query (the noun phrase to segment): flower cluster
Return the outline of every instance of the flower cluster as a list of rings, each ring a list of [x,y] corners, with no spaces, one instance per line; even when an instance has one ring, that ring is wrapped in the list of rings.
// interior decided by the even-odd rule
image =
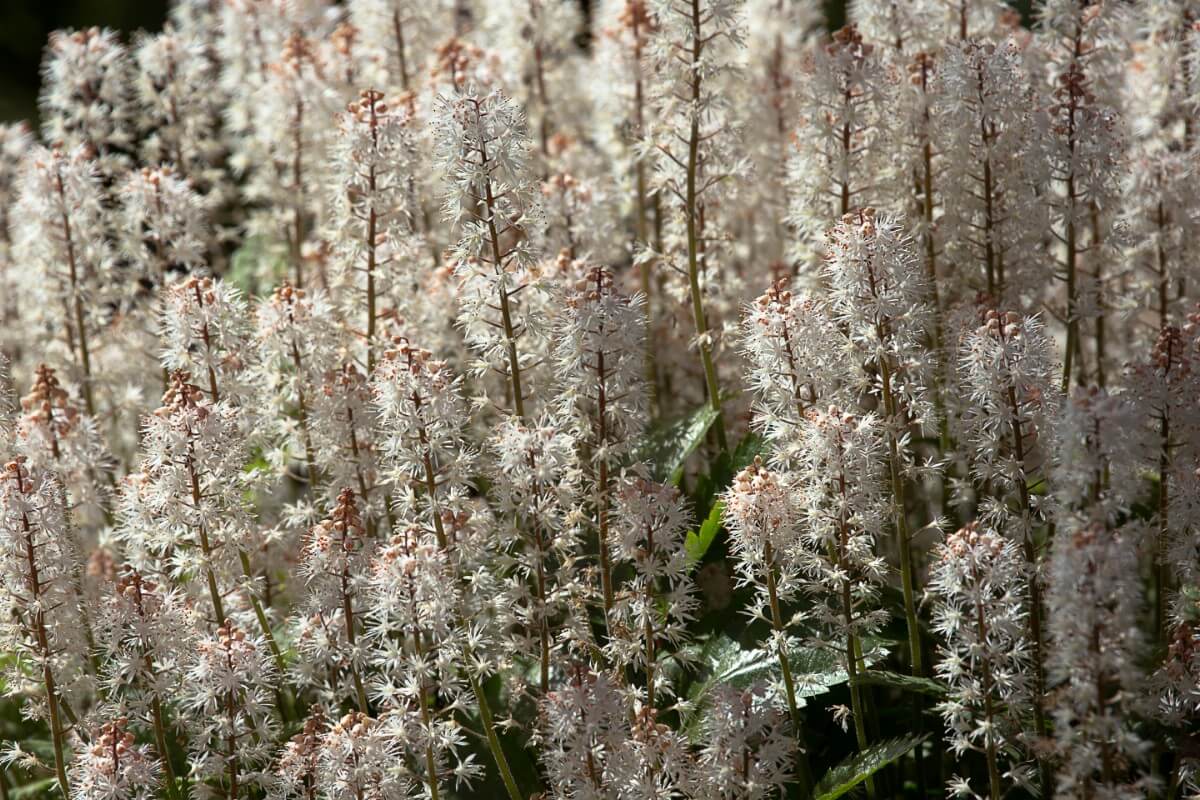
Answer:
[[[1027,604],[1022,577],[1024,565],[1020,551],[1012,541],[975,523],[949,536],[935,551],[936,562],[931,574],[930,591],[937,600],[933,615],[935,630],[946,639],[944,653],[935,670],[950,685],[952,694],[939,708],[951,733],[953,748],[960,753],[970,749],[981,750],[987,757],[992,796],[1000,794],[1001,764],[1020,762],[1022,722],[1017,711],[1027,703],[1029,644],[1025,637]]]
[[[0,741],[0,798],[55,794],[74,800],[389,800],[502,797],[512,800],[807,800],[838,795],[1109,800],[1200,797],[1200,194],[1200,9],[1195,0],[1035,0],[1022,16],[1003,0],[853,0],[833,32],[819,0],[172,0],[159,31],[57,30],[46,46],[37,124],[0,123]]]

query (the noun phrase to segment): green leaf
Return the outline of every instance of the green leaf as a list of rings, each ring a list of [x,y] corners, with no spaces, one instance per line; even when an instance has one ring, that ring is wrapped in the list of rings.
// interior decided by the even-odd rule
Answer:
[[[31,800],[52,794],[57,792],[57,780],[54,776],[38,780],[9,789],[8,796],[11,800]]]
[[[697,510],[709,508],[714,498],[728,487],[735,475],[752,462],[757,456],[764,455],[767,449],[767,444],[761,436],[750,431],[739,443],[732,454],[721,453],[710,463],[707,472],[698,477],[693,495]]]
[[[687,416],[665,425],[653,427],[635,449],[634,460],[648,462],[653,480],[665,483],[669,482],[677,485],[682,477],[684,465],[687,459],[702,443],[709,429],[718,416],[718,412],[706,405]]]
[[[265,472],[271,471],[271,465],[267,458],[265,453],[261,447],[256,447],[251,450],[249,459],[242,469],[243,473],[248,474],[257,470]]]
[[[909,736],[879,743],[848,758],[829,770],[818,783],[814,790],[814,800],[833,800],[845,794],[887,765],[897,760],[922,743],[925,737]]]
[[[721,521],[724,505],[722,501],[717,501],[710,511],[708,516],[701,525],[698,531],[688,531],[685,541],[685,548],[689,564],[693,565],[701,561],[714,540],[721,526]]]
[[[21,743],[22,748],[26,751],[33,754],[42,761],[48,763],[54,761],[55,753],[53,742],[49,739],[33,738],[26,738]]]
[[[734,450],[732,468],[735,473],[749,465],[756,457],[765,455],[768,448],[766,440],[760,435],[754,432],[748,432]]]
[[[859,676],[859,683],[864,684],[882,686],[916,694],[923,694],[940,700],[946,696],[947,687],[940,682],[929,678],[906,675],[885,670],[864,670]]]
[[[691,739],[698,735],[699,725],[712,694],[721,686],[730,686],[737,689],[747,689],[760,682],[770,682],[780,678],[781,670],[777,653],[759,648],[745,649],[724,633],[710,637],[695,659],[706,666],[707,677],[693,684],[687,693],[692,706],[683,721],[683,728]],[[788,651],[788,664],[794,680],[798,705],[803,707],[804,699],[825,693],[834,686],[847,682],[850,678],[840,664],[840,656],[829,648],[797,646]],[[871,639],[864,641],[864,660],[868,666],[883,658],[887,651]]]
[[[262,236],[249,236],[241,247],[234,252],[231,258],[227,279],[249,296],[256,296],[265,292],[287,273],[288,260],[286,248],[283,244]]]

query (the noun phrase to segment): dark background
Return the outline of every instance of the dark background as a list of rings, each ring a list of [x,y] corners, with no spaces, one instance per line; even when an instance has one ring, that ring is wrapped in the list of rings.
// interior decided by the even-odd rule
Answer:
[[[35,120],[41,55],[49,33],[55,29],[106,26],[128,33],[140,29],[159,31],[166,14],[167,0],[0,0],[0,121]],[[834,30],[844,24],[846,0],[824,0],[829,27]],[[1012,3],[1027,12],[1030,0],[1018,0]],[[587,7],[591,0],[576,0]]]
[[[105,25],[128,33],[138,29],[159,30],[165,17],[167,0],[39,0],[0,0],[0,121],[32,119],[36,114],[36,101],[40,80],[39,72],[42,50],[51,31],[61,28],[80,28]]]
[[[36,102],[40,79],[39,70],[43,48],[50,32],[62,28],[82,28],[92,26],[107,26],[127,33],[140,29],[155,31],[161,29],[168,4],[166,0],[21,0],[0,0],[0,121],[35,120]],[[844,18],[844,0],[825,0],[832,27],[840,27]],[[586,8],[590,0],[579,0]]]

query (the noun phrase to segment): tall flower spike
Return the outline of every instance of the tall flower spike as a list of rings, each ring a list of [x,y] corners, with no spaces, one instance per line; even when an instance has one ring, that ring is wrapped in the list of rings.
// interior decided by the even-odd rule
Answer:
[[[797,475],[806,524],[802,539],[807,565],[807,590],[816,600],[812,614],[826,632],[817,644],[834,649],[851,680],[852,711],[859,751],[868,747],[863,693],[854,687],[869,652],[863,638],[877,631],[890,616],[880,605],[880,589],[888,574],[887,562],[878,555],[876,543],[887,520],[887,502],[882,473],[884,443],[884,427],[873,414],[858,416],[831,407],[824,411],[810,410],[804,437],[804,458]]]
[[[639,800],[653,800],[656,796],[696,796],[698,783],[694,757],[683,734],[659,720],[656,710],[645,706],[636,712],[629,724],[629,733],[622,739],[621,746],[609,760],[609,772],[614,785],[635,787],[628,795]]]
[[[252,787],[268,788],[269,773],[264,770],[271,757],[271,742],[276,732],[273,718],[277,676],[270,652],[262,639],[251,637],[231,621],[227,620],[197,643],[195,657],[188,669],[183,704],[189,715],[191,738],[191,774],[195,780],[208,782],[227,797],[237,797]]]
[[[481,26],[501,55],[509,85],[524,92],[525,96],[517,98],[523,108],[528,109],[536,132],[541,157],[545,163],[551,156],[550,140],[571,122],[571,105],[574,100],[571,83],[576,76],[568,63],[575,49],[571,44],[583,28],[583,19],[578,9],[570,4],[543,0],[524,0],[518,4],[507,7],[485,5]]]
[[[303,249],[315,224],[321,218],[324,205],[323,188],[331,184],[341,190],[349,175],[339,171],[349,168],[342,158],[327,159],[334,139],[328,120],[339,109],[338,97],[331,83],[332,65],[323,62],[315,43],[297,29],[286,38],[279,53],[269,64],[254,109],[252,136],[258,157],[245,192],[248,198],[259,206],[250,219],[249,231],[263,235],[275,236],[284,231],[293,282],[302,289],[306,282]],[[345,186],[347,194],[355,192],[353,187]]]
[[[1189,177],[1193,176],[1191,162],[1193,152],[1152,140],[1137,142],[1131,155],[1131,166],[1125,180],[1122,200],[1123,220],[1129,224],[1129,244],[1124,257],[1138,272],[1135,286],[1139,296],[1136,303],[1153,317],[1157,328],[1179,323],[1184,312],[1185,286],[1194,273],[1193,260],[1200,232],[1194,219],[1182,210],[1194,206],[1195,188]],[[1143,344],[1117,327],[1113,332],[1119,345],[1124,337],[1126,346],[1136,347]]]
[[[968,443],[973,454],[972,472],[979,486],[990,486],[998,495],[996,503],[985,498],[980,513],[984,523],[1003,529],[1014,514],[1024,530],[1043,517],[1044,497],[1029,495],[1027,489],[1051,467],[1053,423],[1058,411],[1059,395],[1054,385],[1055,361],[1052,347],[1039,318],[987,309],[982,316],[981,325],[965,332],[960,343],[959,376],[966,402],[959,420],[959,439]],[[1004,501],[1014,493],[1020,494],[1015,512]]]
[[[787,718],[772,702],[769,694],[760,684],[743,689],[723,685],[718,689],[711,708],[706,716],[697,772],[699,797],[714,800],[721,798],[746,797],[770,798],[784,796],[793,777],[790,770],[795,756],[796,742],[789,729]]]
[[[98,408],[93,372],[93,358],[102,321],[100,315],[104,292],[121,283],[110,278],[111,259],[103,207],[103,191],[95,165],[82,146],[67,151],[36,148],[27,158],[21,180],[20,196],[15,217],[17,242],[42,277],[30,298],[41,312],[36,321],[55,344],[64,348],[73,367],[71,377],[81,388],[87,414],[95,415]]]
[[[1058,423],[1056,437],[1061,455],[1055,469],[1054,486],[1060,505],[1073,509],[1089,508],[1093,516],[1113,522],[1136,501],[1139,487],[1137,469],[1151,460],[1151,438],[1142,418],[1126,393],[1111,394],[1099,387],[1075,390]]]
[[[846,332],[853,350],[875,374],[866,375],[868,393],[878,398],[887,440],[886,458],[893,504],[892,523],[899,551],[911,666],[915,675],[924,673],[915,595],[915,570],[908,523],[906,482],[915,458],[910,440],[913,433],[935,428],[934,396],[927,387],[932,381],[938,354],[929,354],[927,346],[931,312],[925,276],[912,242],[894,219],[878,218],[870,207],[844,219],[829,231],[824,278],[829,290],[831,312],[839,327]]]
[[[367,655],[359,641],[364,613],[362,599],[373,549],[358,509],[353,489],[343,489],[328,518],[312,527],[303,544],[300,559],[300,570],[305,579],[308,592],[307,617],[301,619],[297,636],[297,647],[302,656],[302,670],[309,682],[316,684],[331,704],[338,705],[351,693],[363,714],[370,711],[362,675]],[[351,684],[347,685],[344,675],[350,676]]]
[[[46,720],[53,742],[56,777],[65,798],[70,796],[66,771],[66,734],[69,718],[76,718],[66,710],[80,699],[77,691],[84,687],[88,657],[86,634],[80,623],[80,603],[74,578],[78,564],[65,514],[63,491],[55,479],[46,473],[29,471],[21,457],[7,463],[0,475],[0,586],[6,594],[6,604],[18,613],[5,616],[0,626],[0,641],[6,651],[17,655],[8,669],[7,682],[12,688],[29,685],[23,668],[27,665],[41,684],[42,698],[30,698],[26,714]]]
[[[959,378],[966,393],[967,406],[962,414],[960,441],[966,441],[974,453],[972,472],[977,482],[996,495],[984,498],[979,509],[979,521],[986,526],[1009,531],[1020,541],[1025,558],[1029,603],[1029,639],[1033,649],[1033,704],[1036,730],[1045,731],[1046,645],[1040,557],[1034,539],[1034,525],[1047,517],[1045,498],[1030,491],[1049,471],[1054,448],[1052,419],[1057,415],[1058,394],[1054,384],[1055,364],[1040,319],[988,310],[983,317],[983,324],[962,337]],[[1049,765],[1044,757],[1039,756],[1043,784],[1050,781]]]
[[[412,789],[399,762],[399,750],[395,737],[387,724],[360,712],[353,712],[343,717],[320,736],[317,760],[316,789],[324,797],[354,797],[363,800],[403,800],[411,796]]]
[[[639,669],[646,675],[646,706],[654,709],[658,697],[669,697],[672,692],[663,664],[677,656],[689,639],[687,625],[697,615],[699,603],[691,577],[684,542],[692,518],[679,491],[672,486],[653,483],[640,478],[628,478],[615,487],[611,549],[614,563],[633,565],[633,577],[621,587],[607,623],[611,637],[606,647],[611,664]]]
[[[597,196],[598,188],[592,180],[567,172],[559,172],[549,176],[541,185],[542,206],[545,213],[546,233],[545,249],[549,252],[559,252],[561,257],[573,259],[606,247],[606,238],[615,234],[601,210],[604,198]]]
[[[317,43],[324,62],[329,63],[328,78],[335,94],[344,100],[352,97],[366,85],[370,85],[368,63],[369,53],[363,46],[363,31],[344,15],[326,15],[333,29]]]
[[[785,603],[794,600],[798,592],[799,563],[796,558],[800,521],[790,474],[774,472],[757,459],[735,477],[724,499],[724,521],[729,531],[731,545],[736,561],[740,583],[755,588],[755,602],[750,610],[753,617],[771,620],[777,600]],[[777,636],[784,635],[781,624],[776,632]]]
[[[133,105],[130,100],[130,75],[128,54],[115,31],[93,27],[85,30],[53,32],[50,37],[42,67],[43,88],[39,101],[43,138],[52,145],[69,149],[83,147],[97,162],[100,172],[109,177],[118,174],[127,162],[134,132]]]
[[[582,437],[590,441],[598,456],[610,461],[610,468],[626,455],[641,430],[647,412],[647,397],[642,360],[645,330],[642,295],[625,295],[616,285],[613,274],[602,266],[586,268],[566,293],[555,337],[555,367],[562,385],[559,403],[563,413],[574,420]]]
[[[210,202],[219,201],[230,188],[218,161],[225,155],[225,144],[217,134],[221,119],[220,93],[216,91],[217,67],[199,30],[168,25],[159,33],[134,36],[133,54],[136,67],[132,84],[143,127],[152,131],[138,142],[141,160],[149,165],[169,164]]]
[[[175,272],[193,273],[205,265],[209,248],[212,243],[206,211],[202,200],[189,183],[169,167],[130,171],[119,186],[117,193],[121,201],[120,227],[123,253],[140,276],[154,285],[165,286]]]
[[[455,34],[439,43],[434,50],[429,71],[430,88],[437,92],[444,91],[457,93],[475,86],[489,89],[499,83],[501,77],[498,73],[497,64],[498,56],[493,50],[485,49],[474,43],[462,39],[463,32],[457,24]]]
[[[229,283],[204,276],[192,276],[168,288],[163,295],[164,304],[161,320],[162,364],[170,372],[184,371],[196,377],[214,404],[223,400],[236,404],[247,414],[254,406],[246,401],[252,396],[251,371],[247,369],[253,350],[250,346],[250,315],[240,292]]]
[[[756,395],[754,421],[774,447],[775,454],[783,463],[792,463],[798,456],[796,451],[806,410],[818,402],[828,402],[844,397],[847,387],[860,380],[847,367],[847,359],[841,357],[846,345],[845,340],[831,316],[829,307],[808,293],[790,291],[782,279],[747,306],[742,319],[741,350],[747,361],[744,378]]]
[[[313,402],[312,435],[315,456],[314,461],[330,491],[338,491],[347,485],[355,488],[369,529],[376,530],[389,502],[386,484],[380,474],[380,446],[382,442],[373,405],[373,392],[366,376],[353,362],[345,362],[323,373]]]
[[[160,782],[160,759],[150,753],[148,746],[137,744],[134,735],[128,728],[128,719],[120,717],[101,725],[84,747],[71,769],[72,789],[71,800],[154,800]]]
[[[634,230],[631,251],[643,251],[651,242],[651,222],[652,201],[649,182],[652,168],[652,159],[648,150],[640,145],[647,128],[647,120],[650,113],[646,72],[649,38],[656,26],[647,0],[605,0],[593,10],[594,27],[599,30],[593,44],[594,61],[590,68],[598,71],[599,77],[590,83],[595,110],[593,117],[596,127],[593,135],[602,151],[614,162],[614,178],[620,191],[633,197]],[[651,288],[652,259],[639,256],[642,292],[649,298]]]
[[[554,418],[545,418],[528,427],[513,417],[502,421],[490,440],[498,472],[493,489],[496,495],[496,508],[505,528],[504,541],[520,542],[511,554],[512,571],[502,612],[508,611],[513,648],[520,652],[539,652],[539,690],[544,696],[550,689],[552,653],[559,649],[559,630],[571,609],[573,599],[581,590],[577,573],[578,524],[575,509],[579,486],[574,437]]]
[[[368,89],[339,118],[339,129],[333,152],[337,185],[332,214],[338,229],[336,244],[340,271],[335,281],[338,300],[364,342],[366,372],[371,377],[382,345],[379,324],[386,310],[382,305],[404,254],[403,242],[408,230],[408,167],[412,161],[405,113],[387,105],[381,92]]]
[[[214,30],[212,47],[220,67],[218,88],[228,102],[224,110],[225,128],[232,140],[231,165],[237,173],[252,168],[257,153],[254,135],[255,114],[260,91],[268,79],[268,68],[282,50],[284,41],[291,32],[317,30],[321,28],[320,3],[293,3],[286,0],[229,0],[220,6],[210,24]]]
[[[792,197],[789,221],[798,234],[795,258],[811,272],[820,254],[821,237],[830,221],[839,220],[856,208],[870,204],[880,182],[881,142],[887,139],[886,120],[882,108],[884,84],[879,56],[874,45],[865,41],[857,29],[851,25],[833,34],[832,42],[815,50],[805,61],[800,121],[796,136],[796,150],[789,167],[790,183],[797,188]]]
[[[1086,257],[1094,294],[1102,292],[1102,251],[1111,221],[1103,212],[1119,194],[1120,161],[1125,147],[1119,115],[1112,105],[1111,89],[1102,83],[1109,77],[1105,62],[1114,56],[1108,34],[1116,16],[1112,3],[1102,1],[1094,4],[1088,0],[1047,0],[1039,10],[1039,23],[1047,40],[1049,74],[1054,83],[1048,115],[1050,134],[1045,143],[1050,175],[1060,191],[1045,195],[1051,211],[1051,220],[1059,245],[1059,266],[1066,283],[1065,321],[1067,337],[1064,347],[1062,390],[1086,373],[1082,358],[1081,321],[1095,314],[1096,301],[1087,301],[1081,264]]]
[[[167,711],[183,689],[184,671],[193,656],[199,621],[180,593],[145,577],[135,569],[127,567],[103,599],[97,622],[97,642],[105,664],[101,677],[108,698],[122,709],[122,713],[153,730],[155,747],[161,759],[164,775],[169,782],[176,778],[169,757],[170,722]]]
[[[628,297],[617,291],[612,274],[599,266],[587,269],[567,296],[557,332],[554,355],[563,390],[559,402],[563,415],[572,422],[579,445],[590,457],[582,464],[586,480],[590,483],[600,546],[601,591],[604,608],[610,611],[613,601],[610,540],[611,483],[644,424],[647,405],[642,358],[645,333],[641,296]]]
[[[792,234],[787,223],[789,193],[788,166],[793,147],[793,136],[800,112],[796,76],[813,41],[824,30],[824,19],[818,3],[786,0],[746,0],[743,7],[746,46],[743,52],[746,63],[743,69],[745,100],[749,105],[745,118],[754,121],[743,130],[743,145],[751,158],[755,179],[747,182],[744,214],[747,228],[739,235],[748,238],[754,254],[751,259],[765,262],[775,277],[791,273]]]
[[[945,173],[943,180],[945,215],[941,224],[947,257],[964,283],[959,292],[973,286],[995,299],[1024,308],[1033,304],[1041,288],[1039,272],[1043,250],[1042,240],[1048,227],[1045,206],[1038,198],[1037,188],[1044,179],[1045,161],[1032,135],[1036,128],[1031,109],[1029,81],[1015,43],[966,40],[946,49],[935,78],[935,112],[948,134],[944,145]]]
[[[610,765],[629,736],[626,718],[628,705],[617,682],[607,673],[594,671],[579,664],[565,667],[566,678],[565,685],[543,697],[539,707],[540,723],[538,733],[542,758],[553,798],[604,798],[616,793],[616,782]]]
[[[1021,715],[1027,712],[1030,645],[1028,641],[1022,555],[1014,543],[995,532],[972,523],[950,536],[934,550],[929,589],[934,598],[933,629],[943,639],[935,671],[950,687],[949,697],[938,705],[956,754],[972,750],[983,752],[988,768],[990,797],[1002,797],[1006,763],[1015,769],[1026,746],[1021,740]]]
[[[71,403],[66,390],[61,387],[54,370],[41,363],[35,371],[35,382],[28,394],[21,398],[22,413],[16,429],[15,449],[27,458],[32,468],[54,472],[64,484],[69,504],[78,522],[97,522],[98,515],[104,511],[109,494],[106,473],[111,466],[111,459],[93,419],[83,414]]]
[[[879,374],[867,377],[867,391],[878,396],[901,459],[906,462],[911,458],[905,451],[908,428],[931,429],[936,423],[933,400],[927,387],[936,357],[927,352],[928,328],[932,317],[927,286],[914,243],[895,219],[876,215],[874,209],[867,208],[848,216],[828,231],[826,258],[823,274],[829,290],[829,312],[848,337],[853,348]]]
[[[724,497],[723,521],[728,530],[740,585],[754,587],[754,601],[747,611],[751,617],[770,621],[772,628],[770,648],[776,652],[783,680],[783,687],[772,687],[777,695],[782,691],[800,747],[797,763],[799,781],[806,792],[811,788],[813,777],[805,749],[796,687],[788,655],[798,641],[788,631],[795,619],[784,620],[782,606],[796,599],[801,589],[801,573],[809,568],[800,539],[801,509],[797,503],[791,475],[774,473],[757,459],[738,474]]]
[[[952,3],[926,0],[852,0],[848,5],[848,18],[862,34],[866,40],[888,48],[883,57],[901,65],[905,57],[928,51],[941,44],[936,35],[940,14],[949,7]]]
[[[895,68],[902,69],[908,80],[899,80],[895,87],[901,120],[898,130],[902,143],[893,157],[892,179],[901,183],[889,191],[905,215],[919,250],[931,317],[928,341],[939,358],[939,367],[944,343],[943,309],[945,304],[938,278],[938,261],[945,249],[942,222],[945,216],[945,147],[937,106],[939,84],[936,78],[941,68],[938,58],[926,52],[920,52]],[[892,52],[893,59],[900,56],[900,52]]]
[[[462,426],[467,412],[460,395],[460,382],[445,362],[435,359],[431,353],[401,339],[393,349],[387,351],[376,372],[372,385],[379,420],[385,435],[380,449],[391,482],[396,488],[395,506],[407,520],[416,523],[435,535],[440,547],[450,548],[454,531],[445,518],[460,513],[470,491],[468,478],[476,456],[463,437]],[[461,549],[471,542],[457,542],[454,551],[461,556]]]
[[[611,675],[574,664],[566,669],[569,684],[545,697],[540,708],[542,723],[537,737],[544,743],[543,758],[551,785],[551,797],[561,800],[568,798],[605,798],[619,794],[637,800],[666,796],[702,797],[706,788],[700,783],[693,756],[683,736],[658,720],[654,708],[644,707],[630,714],[627,698]]]
[[[17,413],[18,407],[11,371],[11,364],[8,358],[4,353],[0,351],[0,453],[11,453],[17,422]]]
[[[323,708],[318,705],[312,708],[300,731],[285,744],[274,766],[275,780],[274,790],[285,800],[313,800],[316,794],[319,776],[322,737],[329,727]]]
[[[263,407],[276,411],[268,417],[279,426],[268,457],[281,471],[286,470],[288,458],[301,458],[305,466],[305,479],[312,487],[318,479],[317,452],[313,430],[322,422],[313,416],[320,405],[318,398],[323,377],[337,367],[342,339],[332,306],[321,290],[308,291],[284,284],[256,308],[255,342],[258,352],[256,363]]]
[[[461,609],[460,582],[448,557],[434,535],[414,526],[397,534],[375,560],[371,574],[367,624],[372,643],[373,693],[384,713],[402,719],[414,717],[406,726],[404,741],[414,763],[419,764],[418,778],[432,797],[449,776],[466,782],[478,774],[478,766],[462,752],[465,742],[458,724],[447,715],[464,696],[462,677],[463,632],[457,623]],[[437,705],[439,701],[451,704],[448,709]]]
[[[1182,328],[1171,326],[1161,329],[1148,358],[1140,359],[1130,366],[1127,379],[1132,389],[1130,393],[1142,414],[1143,431],[1151,443],[1142,465],[1159,473],[1153,554],[1155,590],[1155,619],[1160,643],[1166,638],[1167,598],[1175,578],[1190,584],[1195,574],[1190,555],[1197,547],[1196,524],[1200,510],[1196,468],[1200,462],[1194,442],[1200,429],[1200,420],[1191,401],[1200,385],[1199,314]]]
[[[1168,641],[1167,653],[1162,665],[1153,677],[1150,690],[1158,705],[1157,715],[1175,736],[1186,736],[1200,709],[1200,610],[1200,598],[1194,589],[1186,589],[1175,596],[1171,624],[1171,635]],[[1194,757],[1183,757],[1179,771],[1179,785],[1187,791],[1196,791],[1200,786],[1200,765]]]
[[[19,191],[24,158],[33,146],[33,136],[25,123],[0,124],[0,354],[4,354],[11,362],[17,360],[23,343],[18,332],[22,329],[19,321],[25,313],[21,299],[21,273],[16,262],[14,245],[17,231],[14,213]]]
[[[430,7],[419,0],[350,0],[348,4],[350,19],[362,33],[362,47],[367,54],[367,68],[377,71],[377,85],[395,88],[402,92],[416,91],[429,49],[424,43],[440,41],[450,31],[442,31],[439,23],[449,23],[448,14],[438,18]]]
[[[1070,520],[1056,536],[1050,558],[1047,599],[1050,642],[1049,675],[1060,688],[1054,695],[1055,743],[1063,764],[1057,775],[1059,792],[1069,795],[1091,792],[1117,798],[1141,798],[1153,789],[1154,779],[1140,771],[1154,746],[1133,728],[1143,678],[1138,663],[1143,642],[1138,620],[1140,612],[1137,584],[1133,531],[1111,530],[1101,523]]]
[[[942,2],[926,0],[886,0],[879,2],[856,0],[852,6],[851,17],[870,40],[892,45],[896,52],[907,54],[938,49],[944,42],[972,38],[1002,38],[1005,29],[1019,24],[1019,20],[1003,0],[946,0]]]
[[[657,0],[652,7],[659,27],[652,40],[652,58],[659,81],[654,90],[658,124],[645,145],[656,150],[654,183],[667,207],[664,211],[674,229],[676,246],[667,254],[681,274],[686,274],[692,320],[704,378],[704,388],[708,404],[718,416],[713,426],[719,448],[728,450],[721,395],[714,355],[718,328],[709,318],[712,309],[706,308],[709,268],[720,256],[721,233],[709,209],[719,204],[723,193],[746,168],[734,152],[739,131],[733,126],[725,95],[719,89],[722,80],[736,75],[735,60],[743,43],[741,0],[701,0],[689,3],[678,0]]]
[[[1194,118],[1200,96],[1196,80],[1198,32],[1195,28],[1196,10],[1189,3],[1172,0],[1159,0],[1139,6],[1130,22],[1138,26],[1140,35],[1130,60],[1122,98],[1130,132],[1129,162],[1119,206],[1131,229],[1126,257],[1142,274],[1135,285],[1140,291],[1139,305],[1157,314],[1159,329],[1179,321],[1200,238],[1196,218],[1182,209],[1193,207],[1197,200],[1192,164],[1197,140]],[[1125,331],[1114,325],[1109,336],[1119,348]],[[1135,340],[1128,344],[1136,348],[1141,343]]]
[[[485,94],[470,92],[441,100],[436,132],[439,163],[447,185],[444,207],[446,218],[460,229],[462,236],[453,252],[461,282],[460,321],[468,345],[478,354],[471,372],[480,377],[493,370],[505,377],[512,410],[518,417],[525,417],[532,390],[526,374],[533,366],[532,352],[541,333],[541,322],[535,315],[536,304],[530,295],[538,291],[534,272],[542,231],[541,213],[537,203],[538,191],[529,161],[531,148],[524,117],[512,100],[495,91]]]
[[[1122,24],[1136,27],[1139,37],[1137,50],[1129,56],[1129,72],[1123,98],[1135,137],[1144,141],[1156,140],[1159,146],[1179,146],[1186,151],[1196,144],[1196,130],[1191,118],[1200,100],[1194,69],[1196,65],[1196,10],[1185,0],[1154,0],[1134,10],[1131,16],[1121,20]]]
[[[207,595],[208,607],[205,613],[213,620],[225,619],[224,597],[233,589],[239,572],[238,553],[249,533],[250,522],[244,502],[246,453],[237,413],[226,403],[211,403],[184,373],[176,373],[163,399],[163,406],[145,419],[141,472],[128,477],[122,491],[120,535],[139,569],[166,572],[177,580],[184,580],[192,597]]]

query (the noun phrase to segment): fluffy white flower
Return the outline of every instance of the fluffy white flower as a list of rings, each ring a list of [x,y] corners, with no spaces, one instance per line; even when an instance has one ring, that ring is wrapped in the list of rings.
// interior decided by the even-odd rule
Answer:
[[[934,551],[929,590],[935,599],[933,629],[943,639],[936,671],[951,687],[950,697],[938,705],[956,752],[974,749],[982,751],[999,778],[1000,763],[1014,761],[1021,752],[1021,718],[1028,708],[1029,643],[1026,638],[1027,618],[1023,557],[1016,545],[996,532],[972,524],[948,536]]]
[[[71,794],[73,800],[153,800],[160,783],[160,764],[145,745],[138,745],[133,734],[126,727],[128,721],[122,717],[101,726],[81,752],[71,768],[72,787]]]

